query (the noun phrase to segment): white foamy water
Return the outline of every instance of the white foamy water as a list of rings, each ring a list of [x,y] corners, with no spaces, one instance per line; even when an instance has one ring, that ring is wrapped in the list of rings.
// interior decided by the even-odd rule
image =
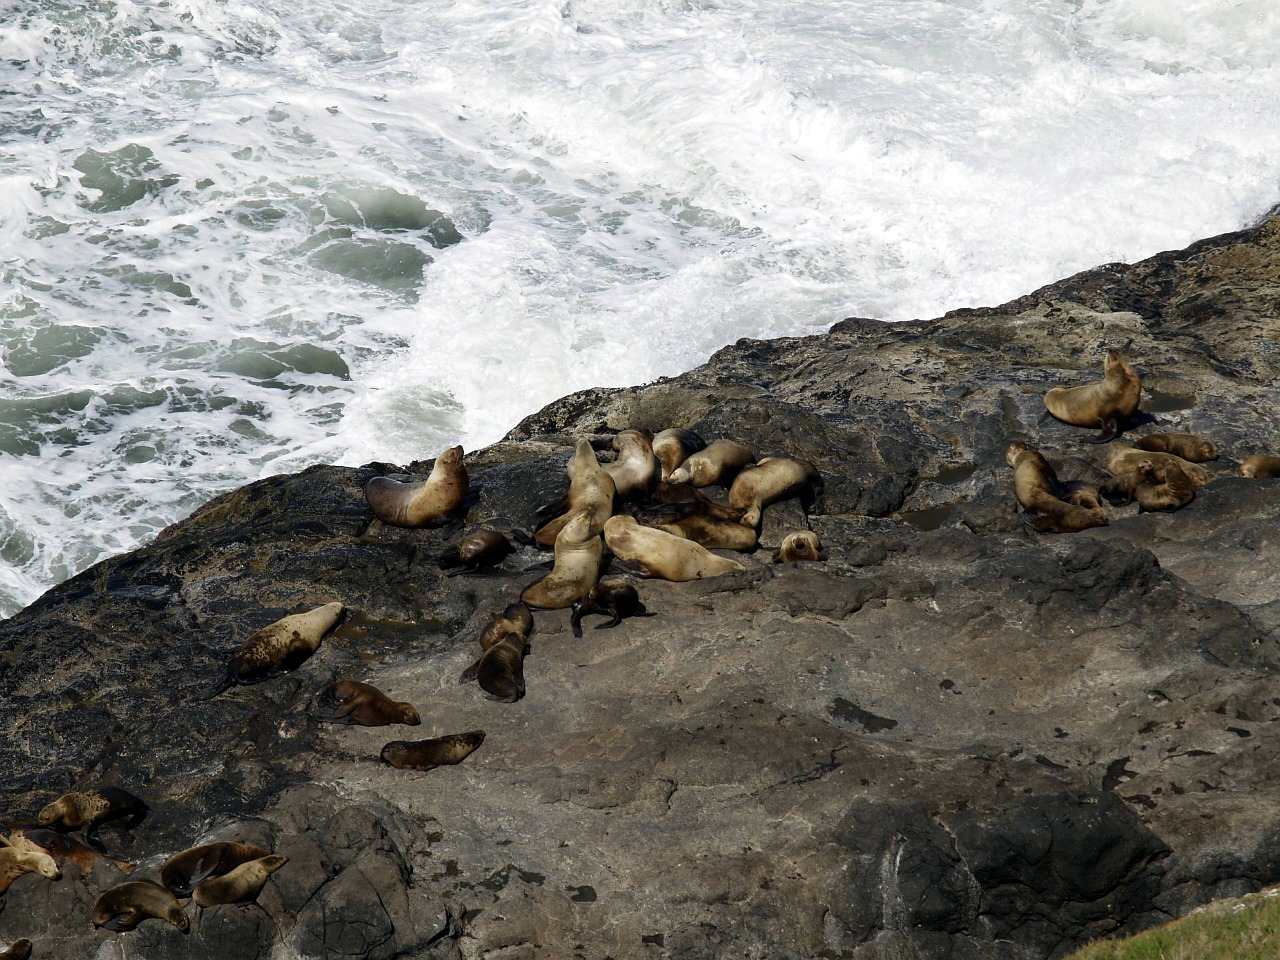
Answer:
[[[317,462],[412,461],[460,441],[469,449],[497,439],[521,417],[573,389],[642,382],[690,368],[735,338],[818,332],[844,316],[933,317],[955,307],[995,304],[1100,262],[1135,259],[1252,222],[1280,199],[1280,7],[1270,0],[876,0],[778,3],[771,0],[453,0],[18,0],[0,6],[0,610],[6,614],[102,557],[134,547],[220,491]]]

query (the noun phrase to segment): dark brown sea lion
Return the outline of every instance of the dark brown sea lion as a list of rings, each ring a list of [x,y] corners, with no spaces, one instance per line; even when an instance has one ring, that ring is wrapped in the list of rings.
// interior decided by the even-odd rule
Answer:
[[[101,852],[53,829],[38,827],[27,827],[12,831],[9,841],[16,849],[47,853],[57,861],[69,861],[75,864],[82,874],[88,874],[93,868],[96,861],[104,856]],[[134,864],[124,861],[110,860],[116,867],[126,874],[133,872]]]
[[[823,552],[821,543],[817,534],[811,531],[798,531],[789,534],[784,538],[778,550],[772,558],[774,563],[794,562],[799,560],[820,561],[826,561],[829,557]]]
[[[1254,454],[1242,462],[1238,470],[1238,476],[1249,478],[1258,478],[1262,479],[1280,477],[1280,457],[1263,454]]]
[[[1108,470],[1114,477],[1133,471],[1139,463],[1145,460],[1150,461],[1153,465],[1172,464],[1178,467],[1198,486],[1207,484],[1210,479],[1208,472],[1201,465],[1187,461],[1173,454],[1141,450],[1119,443],[1112,443],[1108,449]]]
[[[19,849],[13,846],[0,847],[0,894],[4,893],[16,878],[26,873],[37,873],[50,879],[57,880],[62,874],[53,858],[45,852]]]
[[[1161,452],[1171,454],[1193,463],[1201,463],[1216,460],[1219,454],[1217,446],[1210,441],[1192,434],[1159,432],[1135,439],[1133,446],[1138,450]]]
[[[616,627],[624,617],[641,616],[651,616],[640,599],[635,587],[623,580],[603,580],[593,587],[589,595],[573,603],[570,622],[573,634],[580,639],[583,635],[581,621],[583,616],[596,614],[611,616],[611,621],[597,625],[596,629]]]
[[[697,543],[663,531],[639,525],[634,517],[619,514],[605,523],[605,542],[618,560],[628,569],[639,575],[679,582],[712,577],[745,569],[743,565],[733,560],[715,555]]]
[[[574,514],[556,537],[553,570],[541,580],[525,588],[520,599],[530,607],[545,609],[561,609],[570,607],[575,600],[586,595],[598,580],[603,558],[603,546],[600,534],[594,531],[592,515],[585,509]]]
[[[455,446],[441,453],[434,462],[429,476],[423,480],[403,482],[386,477],[375,477],[366,484],[364,491],[367,503],[378,520],[394,526],[417,528],[444,524],[456,518],[463,511],[469,487],[469,477],[463,462],[463,447]]]
[[[759,527],[764,507],[774,502],[795,495],[800,495],[807,509],[810,504],[814,488],[822,481],[816,467],[809,461],[790,458],[765,458],[753,466],[745,466],[738,475],[729,491],[729,507],[741,512],[740,523],[755,528]]]
[[[524,602],[517,602],[508,605],[502,613],[492,618],[486,625],[482,632],[479,640],[482,652],[488,650],[510,634],[515,633],[527,638],[531,634],[533,627],[532,611]]]
[[[477,749],[486,737],[483,730],[475,730],[465,733],[445,736],[419,741],[394,741],[385,745],[381,752],[381,758],[393,767],[427,771],[442,765],[450,765],[459,763]]]
[[[526,688],[523,670],[523,661],[528,648],[526,636],[512,632],[483,652],[478,660],[465,670],[460,677],[461,684],[478,679],[481,689],[493,699],[503,702],[515,702],[524,696]]]
[[[687,460],[689,456],[706,448],[706,442],[695,432],[684,428],[670,428],[657,433],[652,442],[652,449],[660,464],[660,482],[669,482],[671,473]]]
[[[118,825],[125,829],[132,829],[142,822],[150,811],[146,803],[128,791],[115,786],[103,786],[85,793],[71,792],[46,805],[38,816],[38,824],[67,832],[84,828],[86,840],[95,848],[102,849],[101,842],[98,838],[98,828],[104,824],[119,821]]]
[[[697,488],[715,484],[728,487],[743,467],[755,461],[755,455],[747,446],[733,441],[721,439],[713,442],[702,450],[692,454],[678,467],[669,474],[668,481],[672,483],[690,483]]]
[[[294,669],[307,660],[318,648],[325,634],[337,624],[345,609],[341,602],[332,602],[306,612],[286,616],[251,635],[232,658],[223,677],[215,688],[201,699],[211,699],[235,684],[254,684]]]
[[[417,710],[410,703],[394,701],[376,687],[356,681],[342,680],[331,685],[318,695],[310,714],[312,718],[320,722],[332,722],[374,727],[395,724],[418,726],[421,722]]]
[[[1015,494],[1019,503],[1024,508],[1026,521],[1040,532],[1075,532],[1093,527],[1108,525],[1107,517],[1101,507],[1091,508],[1068,503],[1060,498],[1063,487],[1051,465],[1038,451],[1030,450],[1023,441],[1016,441],[1007,448],[1006,461],[1013,468]]]
[[[189,920],[173,893],[162,886],[151,881],[139,880],[124,883],[111,888],[102,894],[95,904],[92,915],[94,926],[120,932],[132,930],[145,920],[154,918],[168,922],[184,933],[189,931]]]
[[[613,479],[618,500],[629,501],[644,498],[658,480],[660,464],[654,452],[651,439],[642,432],[635,430],[625,430],[616,435],[612,442],[613,449],[618,451],[618,458],[612,463],[606,464],[602,467]]]
[[[224,875],[243,864],[268,856],[270,852],[260,846],[229,841],[217,841],[186,849],[168,858],[161,869],[161,883],[177,896],[190,896],[195,887],[210,878]]]
[[[15,941],[8,947],[0,950],[0,960],[27,960],[31,956],[32,948],[32,941],[26,938],[22,938]]]
[[[1121,505],[1137,500],[1142,511],[1176,511],[1192,501],[1195,488],[1191,479],[1178,465],[1170,461],[1155,463],[1147,458],[1138,462],[1133,470],[1117,476],[1102,487],[1102,495],[1114,504]]]
[[[740,524],[738,511],[705,502],[693,501],[648,508],[634,514],[640,523],[694,541],[709,549],[728,549],[744,552],[754,551],[758,544],[758,536],[754,528]]]
[[[441,553],[438,561],[440,569],[447,569],[449,576],[465,572],[472,572],[500,564],[514,550],[513,546],[506,536],[496,530],[480,529],[468,533],[455,544],[448,547]]]
[[[288,862],[288,857],[277,854],[273,854],[243,863],[223,875],[205,880],[194,888],[192,897],[202,908],[225,904],[245,904],[255,900],[271,874],[278,870]]]
[[[534,541],[543,546],[552,546],[560,532],[574,514],[585,511],[588,515],[593,533],[598,534],[602,531],[604,522],[612,515],[616,491],[613,478],[599,463],[589,440],[580,437],[576,442],[574,455],[570,459],[566,467],[570,480],[569,491],[565,498],[540,510],[539,514],[556,516],[536,531]]]
[[[1062,422],[1083,427],[1100,426],[1103,432],[1096,439],[1084,441],[1090,443],[1103,443],[1115,439],[1131,416],[1137,411],[1141,394],[1141,381],[1138,375],[1117,350],[1108,350],[1104,364],[1104,378],[1101,382],[1075,387],[1053,387],[1045,394],[1044,402],[1049,413]]]

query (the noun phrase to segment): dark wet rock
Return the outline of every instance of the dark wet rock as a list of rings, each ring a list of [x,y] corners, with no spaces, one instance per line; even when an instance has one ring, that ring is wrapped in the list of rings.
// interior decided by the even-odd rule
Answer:
[[[616,430],[681,425],[817,464],[824,484],[808,512],[796,499],[769,506],[745,571],[689,584],[634,581],[650,616],[573,638],[567,611],[536,611],[520,703],[494,704],[458,682],[486,622],[544,574],[547,554],[522,546],[491,571],[445,578],[436,559],[464,526],[406,531],[373,520],[361,491],[374,474],[426,475],[431,463],[318,468],[261,481],[214,500],[142,550],[95,565],[0,626],[0,786],[7,827],[27,822],[62,791],[116,783],[145,799],[152,814],[134,830],[102,829],[109,854],[153,878],[167,855],[214,838],[257,843],[290,857],[252,904],[188,909],[190,935],[154,920],[125,935],[91,929],[93,900],[126,875],[102,860],[85,876],[68,864],[60,881],[23,875],[7,891],[0,940],[43,939],[42,956],[80,960],[116,938],[149,958],[260,957],[727,957],[994,960],[1056,958],[1086,939],[1138,930],[1207,901],[1280,881],[1280,674],[1279,482],[1235,479],[1235,466],[1252,452],[1279,452],[1280,221],[1275,221],[1132,265],[1101,266],[998,307],[894,326],[852,317],[818,337],[736,342],[690,373],[647,386],[578,392],[523,420],[501,443],[466,455],[473,486],[466,524],[532,530],[534,511],[566,491],[565,464],[578,435],[605,447]],[[1037,445],[1065,479],[1103,480],[1106,453],[1043,412],[1048,387],[1097,380],[1106,347],[1121,347],[1145,380],[1143,404],[1123,439],[1162,429],[1206,435],[1224,452],[1190,505],[1172,514],[1109,509],[1110,525],[1074,535],[1036,535],[1020,522],[1003,453],[1013,438]],[[485,729],[485,745],[461,764],[421,773],[381,763],[386,729],[322,727],[306,715],[310,699],[339,677],[370,682],[420,711],[419,739]],[[200,701],[244,638],[276,618],[336,599],[349,611],[309,661],[290,674]],[[770,563],[782,536],[806,527],[821,535],[828,562]]]

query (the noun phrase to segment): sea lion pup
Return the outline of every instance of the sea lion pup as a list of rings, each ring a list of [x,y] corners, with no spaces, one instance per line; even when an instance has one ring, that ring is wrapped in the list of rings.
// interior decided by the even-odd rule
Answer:
[[[611,518],[606,522],[604,535],[606,544],[623,566],[641,576],[679,582],[707,578],[746,569],[741,563],[711,553],[699,544],[664,531],[642,526],[632,516],[620,515]]]
[[[85,828],[86,840],[100,848],[97,833],[99,826],[117,820],[122,828],[132,829],[142,822],[150,811],[147,804],[135,795],[119,787],[103,786],[85,793],[69,792],[43,807],[37,818],[39,825],[62,831],[72,831]]]
[[[466,572],[472,572],[500,564],[515,549],[510,541],[500,532],[488,529],[479,529],[464,535],[457,543],[446,548],[441,554],[438,560],[439,568],[448,570],[447,577]]]
[[[251,635],[232,658],[223,677],[214,689],[200,699],[211,699],[237,683],[243,685],[258,683],[294,669],[307,660],[318,648],[325,634],[337,624],[345,609],[343,603],[334,601],[306,612],[286,616]]]
[[[515,633],[527,638],[531,634],[533,627],[532,611],[524,602],[517,602],[508,605],[502,613],[492,618],[486,625],[482,632],[479,640],[482,651],[486,651],[498,643],[510,634]]]
[[[1280,457],[1263,454],[1254,454],[1244,460],[1238,468],[1238,476],[1250,478],[1271,478],[1280,477]]]
[[[1210,441],[1192,434],[1159,432],[1135,439],[1133,446],[1137,449],[1172,454],[1193,463],[1201,463],[1216,460],[1219,455],[1218,447]]]
[[[624,430],[616,435],[612,442],[613,449],[619,453],[614,463],[603,464],[603,468],[613,480],[618,501],[627,501],[640,499],[646,496],[658,478],[660,464],[654,452],[650,437],[637,430]]]
[[[619,624],[624,617],[641,616],[652,616],[641,601],[635,587],[624,580],[603,580],[593,587],[588,596],[577,601],[572,605],[571,624],[573,635],[579,639],[583,636],[581,621],[583,616],[591,614],[609,615],[612,620],[597,625],[596,629],[610,628]]]
[[[1071,388],[1053,387],[1044,395],[1044,403],[1049,413],[1062,422],[1081,427],[1099,426],[1103,431],[1098,437],[1084,442],[1091,443],[1105,443],[1118,436],[1127,420],[1137,411],[1141,393],[1141,381],[1138,375],[1117,350],[1112,349],[1107,352],[1104,364],[1104,379],[1100,382]]]
[[[755,461],[755,455],[748,447],[733,441],[721,439],[713,442],[700,451],[693,453],[678,467],[669,474],[668,481],[672,483],[689,483],[696,487],[702,487],[717,484],[728,487],[743,467]]]
[[[1194,497],[1194,484],[1184,471],[1173,462],[1154,463],[1147,458],[1138,462],[1133,470],[1117,476],[1102,487],[1102,492],[1113,504],[1122,505],[1137,500],[1142,511],[1177,510],[1189,503]]]
[[[1180,468],[1197,486],[1207,484],[1210,478],[1208,472],[1198,464],[1192,463],[1172,454],[1160,452],[1140,450],[1118,443],[1112,443],[1108,449],[1108,470],[1114,477],[1133,471],[1142,460],[1148,460],[1157,466],[1170,463]]]
[[[1108,519],[1101,507],[1091,508],[1065,502],[1058,496],[1064,489],[1051,465],[1038,451],[1030,450],[1023,441],[1016,441],[1007,448],[1006,461],[1013,468],[1015,494],[1019,504],[1024,508],[1026,521],[1040,532],[1075,532],[1093,527],[1108,525]]]
[[[691,455],[705,449],[707,443],[694,431],[682,428],[670,428],[660,432],[653,438],[652,449],[660,464],[660,482],[669,482],[671,473],[687,460]]]
[[[575,600],[587,595],[599,578],[603,556],[603,547],[600,534],[593,529],[594,522],[590,511],[582,510],[573,514],[568,523],[562,528],[555,541],[555,557],[552,571],[541,580],[523,589],[520,599],[530,607],[545,609],[561,609],[570,607]]]
[[[799,494],[807,510],[811,504],[813,488],[822,481],[815,466],[809,461],[790,458],[765,458],[753,466],[744,467],[729,490],[729,507],[741,512],[740,523],[758,529],[764,507],[779,500]]]
[[[554,545],[558,535],[574,513],[584,511],[588,513],[593,533],[598,534],[602,531],[604,523],[612,513],[616,491],[613,478],[599,463],[589,440],[581,438],[576,441],[575,452],[567,464],[570,483],[568,494],[562,501],[543,508],[539,513],[555,511],[559,515],[536,531],[534,540],[544,546]]]
[[[168,858],[161,869],[161,883],[177,896],[189,896],[196,887],[210,878],[225,875],[243,864],[268,856],[269,851],[257,845],[226,841],[217,841],[186,849]]]
[[[94,926],[118,932],[130,931],[147,919],[157,919],[166,921],[185,933],[189,931],[189,920],[173,893],[162,886],[150,881],[140,880],[127,882],[111,888],[100,896],[94,906],[92,915]]]
[[[469,489],[469,477],[463,462],[463,448],[459,445],[446,450],[436,458],[429,476],[424,480],[403,482],[386,477],[375,477],[366,484],[364,491],[367,502],[377,519],[390,525],[404,527],[421,527],[441,525],[456,517],[462,509]]]
[[[13,846],[0,847],[0,894],[4,893],[16,878],[27,873],[36,873],[56,881],[61,875],[56,862],[49,854],[41,851],[23,850]]]
[[[817,534],[811,531],[798,531],[789,534],[784,538],[778,550],[772,558],[774,563],[793,562],[801,560],[820,561],[825,561],[829,558],[822,550],[821,542]]]
[[[15,941],[8,947],[0,950],[0,960],[28,960],[31,954],[32,948],[32,941],[24,938]]]
[[[320,722],[331,722],[374,727],[398,724],[415,726],[420,724],[420,716],[410,703],[394,701],[376,687],[365,683],[348,680],[341,680],[331,685],[316,697],[310,716]]]
[[[26,827],[14,831],[10,836],[9,841],[15,849],[44,853],[59,861],[65,860],[75,864],[82,874],[88,874],[98,859],[103,858],[104,854],[64,834],[52,829],[36,827]],[[135,865],[125,861],[109,860],[125,874],[132,872]]]
[[[527,639],[523,634],[512,632],[483,652],[478,660],[461,673],[460,683],[467,683],[477,679],[481,688],[492,699],[502,702],[515,702],[524,696],[526,690],[523,669],[523,662],[527,649]]]
[[[385,745],[381,752],[381,759],[395,768],[428,771],[442,765],[451,765],[459,763],[477,749],[486,738],[483,730],[475,730],[465,733],[445,736],[419,741],[393,741]]]
[[[245,904],[254,901],[270,876],[288,862],[288,857],[278,854],[273,854],[243,863],[224,875],[205,880],[195,887],[192,897],[202,908],[225,904]]]

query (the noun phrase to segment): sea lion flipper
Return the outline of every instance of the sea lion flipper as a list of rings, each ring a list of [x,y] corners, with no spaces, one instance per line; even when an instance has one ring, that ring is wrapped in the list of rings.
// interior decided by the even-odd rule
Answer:
[[[1097,444],[1108,443],[1116,439],[1119,435],[1120,431],[1117,418],[1108,418],[1102,421],[1102,433],[1097,437],[1090,439],[1085,439],[1083,442],[1091,444]]]
[[[581,624],[581,620],[586,612],[581,598],[572,603],[570,623],[572,632],[575,638],[581,639],[583,635]]]
[[[533,515],[537,526],[543,526],[548,521],[563,514],[569,508],[569,497],[565,495],[536,509]]]
[[[86,830],[85,835],[86,844],[103,855],[107,855],[107,850],[99,835],[96,825]],[[135,822],[129,826],[137,826]],[[139,818],[137,822],[141,822]]]
[[[1043,515],[1029,511],[1024,511],[1018,517],[1024,525],[1040,533],[1048,532],[1052,532],[1052,522],[1050,518]]]
[[[615,608],[612,609],[613,616],[612,620],[597,625],[596,629],[612,628],[618,625],[622,622],[622,614]]]

